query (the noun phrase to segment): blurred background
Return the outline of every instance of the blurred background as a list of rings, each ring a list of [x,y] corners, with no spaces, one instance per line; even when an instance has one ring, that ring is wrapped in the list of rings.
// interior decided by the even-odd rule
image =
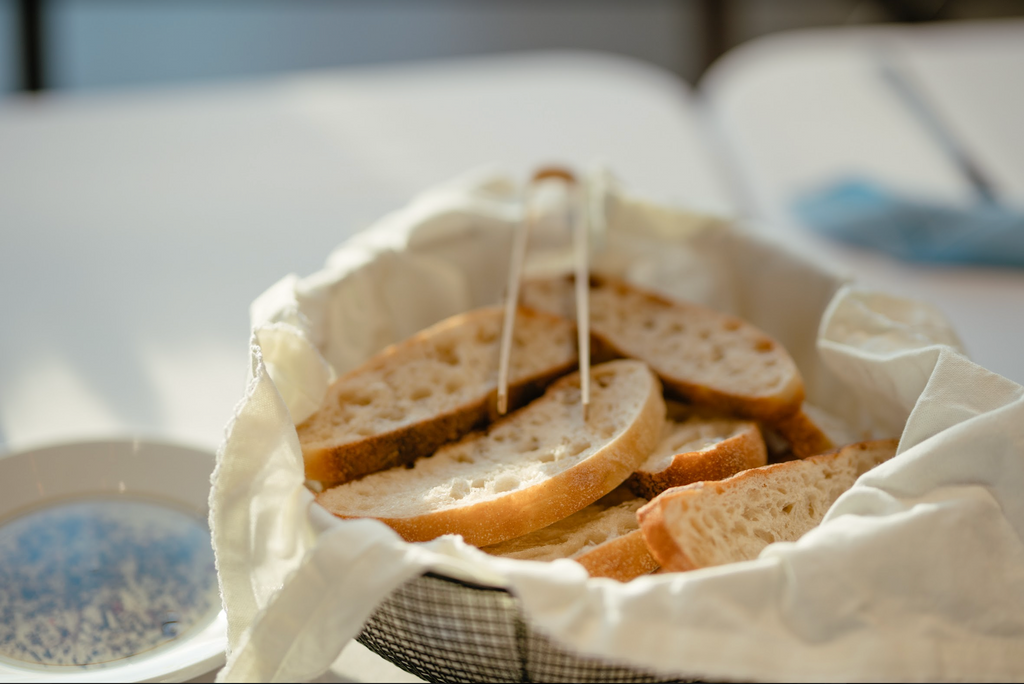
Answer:
[[[893,216],[917,235],[921,226],[951,227],[958,259],[984,219],[986,255],[1024,257],[1024,0],[0,0],[0,372],[0,451],[63,439],[144,433],[215,448],[246,380],[250,302],[287,274],[314,274],[334,247],[424,190],[471,170],[496,165],[518,179],[551,160],[581,169],[601,162],[627,186],[668,205],[746,219],[790,249],[886,291],[931,302],[949,314],[973,357],[989,369],[1023,383],[1024,268],[986,268],[992,257],[952,269],[898,258],[816,233],[816,225],[893,226]],[[944,137],[881,74],[874,36],[884,34],[902,51],[916,82],[952,135]],[[879,194],[837,193],[858,177],[878,184]],[[978,200],[977,168],[1000,203]],[[828,200],[798,215],[793,202],[808,197]]]
[[[553,48],[596,50],[630,56],[666,68],[693,84],[711,62],[730,47],[765,34],[802,27],[1024,16],[1024,0],[547,0],[289,0],[150,0],[0,0],[0,94],[41,89],[74,90],[235,78],[292,70]]]

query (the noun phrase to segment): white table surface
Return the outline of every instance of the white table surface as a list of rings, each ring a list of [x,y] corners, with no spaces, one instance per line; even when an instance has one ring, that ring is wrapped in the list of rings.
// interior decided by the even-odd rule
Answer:
[[[709,140],[687,87],[667,74],[636,62],[592,54],[550,53],[310,73],[216,86],[0,100],[0,451],[80,438],[144,435],[215,449],[233,407],[243,391],[247,360],[248,306],[254,297],[287,273],[306,274],[318,269],[332,247],[424,188],[481,165],[495,164],[521,177],[540,164],[553,161],[583,166],[602,160],[632,189],[666,202],[724,214],[737,208],[729,181],[709,152]],[[1024,291],[1022,274],[973,270],[921,275],[908,267],[886,264],[891,281],[917,293],[976,288],[979,301],[1003,305]],[[1007,336],[1007,321],[959,299],[953,321],[977,326],[968,336],[979,360],[1018,381],[1024,380],[1024,362],[1013,351],[1022,335]],[[360,647],[350,647],[339,661],[340,677],[385,681],[396,672]],[[859,266],[865,256],[828,245],[815,246],[838,265]],[[745,207],[781,224],[789,219],[764,195]],[[791,225],[764,228],[802,250],[808,242]]]
[[[331,248],[426,187],[483,165],[495,164],[521,177],[540,163],[556,161],[583,166],[603,159],[632,187],[673,202],[726,211],[726,193],[702,152],[683,83],[640,63],[596,55],[539,54],[457,62],[310,73],[222,86],[0,99],[0,447],[9,450],[62,440],[136,433],[216,448],[226,421],[243,390],[247,360],[249,302],[288,272],[304,275],[319,269]]]

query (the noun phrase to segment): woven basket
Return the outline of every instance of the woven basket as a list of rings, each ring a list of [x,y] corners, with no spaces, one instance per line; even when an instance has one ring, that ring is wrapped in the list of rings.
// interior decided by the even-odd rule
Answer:
[[[524,616],[516,598],[504,589],[473,584],[428,572],[403,584],[378,606],[357,638],[360,643],[400,668],[430,682],[671,682],[692,681],[676,677],[667,677],[632,667],[574,653],[534,630]]]

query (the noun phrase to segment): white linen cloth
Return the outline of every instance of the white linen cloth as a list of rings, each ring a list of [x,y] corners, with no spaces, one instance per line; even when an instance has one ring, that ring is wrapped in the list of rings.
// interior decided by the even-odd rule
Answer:
[[[386,345],[458,311],[498,301],[504,285],[512,228],[520,217],[519,187],[500,177],[477,174],[432,190],[335,250],[323,270],[306,278],[287,276],[252,304],[251,381],[227,429],[213,478],[210,518],[229,630],[229,657],[219,681],[289,681],[310,679],[325,671],[382,599],[402,583],[428,569],[512,590],[535,627],[584,653],[671,673],[725,680],[1022,680],[1024,668],[1024,388],[979,367],[960,354],[958,340],[941,315],[926,306],[854,287],[722,221],[671,209],[629,195],[597,173],[585,182],[598,213],[594,267],[743,316],[773,335],[789,349],[804,374],[809,400],[862,436],[902,436],[897,458],[866,474],[831,508],[822,524],[796,543],[773,543],[754,561],[684,573],[650,575],[625,584],[592,578],[575,562],[538,563],[492,558],[454,537],[410,545],[376,520],[338,521],[318,506],[304,484],[302,455],[293,425],[314,411],[330,381]],[[533,242],[557,247],[558,230],[548,227]]]

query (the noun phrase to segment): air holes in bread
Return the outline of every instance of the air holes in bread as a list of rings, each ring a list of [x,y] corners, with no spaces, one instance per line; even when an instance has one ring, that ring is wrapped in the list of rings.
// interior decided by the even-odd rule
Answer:
[[[354,393],[343,393],[338,396],[338,403],[342,406],[348,405],[367,406],[372,403],[372,398],[366,394]]]
[[[479,343],[486,344],[493,343],[497,338],[498,333],[495,329],[484,327],[477,329],[476,338]]]
[[[782,512],[786,514],[790,514],[791,513],[793,508],[793,504],[791,503],[786,505],[782,508]]]
[[[459,357],[453,345],[449,344],[437,346],[437,355],[439,360],[450,366],[455,366],[459,364]]]
[[[502,329],[503,307],[495,306],[460,314],[391,347],[332,383],[321,409],[297,427],[308,479],[334,486],[433,453],[446,442],[453,441],[486,420],[497,370],[496,347]],[[523,308],[517,313],[516,330],[527,345],[514,355],[509,379],[513,408],[518,408],[551,381],[571,369],[576,359],[575,330],[570,320]],[[379,435],[389,437],[368,444],[367,439]],[[396,454],[396,439],[402,446]]]
[[[402,421],[406,416],[406,412],[400,406],[390,406],[381,409],[380,416],[386,420],[391,421]]]
[[[432,388],[428,387],[417,387],[411,393],[410,397],[413,401],[417,401],[425,399],[430,397],[433,393]]]
[[[499,493],[515,490],[519,485],[519,479],[510,474],[502,474],[497,477],[494,482],[494,492]]]
[[[585,440],[576,440],[569,446],[568,451],[568,455],[575,456],[581,453],[590,447],[590,443]]]
[[[451,486],[449,494],[452,499],[458,500],[463,498],[469,493],[470,489],[469,483],[464,480],[457,480]]]
[[[759,529],[754,531],[754,535],[763,541],[767,544],[774,543],[775,539],[774,535],[768,531]]]

